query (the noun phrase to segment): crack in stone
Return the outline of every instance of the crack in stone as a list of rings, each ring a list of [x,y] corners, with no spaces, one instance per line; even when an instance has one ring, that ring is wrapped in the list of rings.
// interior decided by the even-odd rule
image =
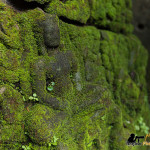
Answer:
[[[23,0],[4,0],[4,4],[5,3],[11,6],[15,9],[19,11],[24,11],[34,9],[38,7],[42,9],[43,11],[44,9],[45,8],[47,4],[48,4],[50,3],[40,4],[37,2],[27,2]]]

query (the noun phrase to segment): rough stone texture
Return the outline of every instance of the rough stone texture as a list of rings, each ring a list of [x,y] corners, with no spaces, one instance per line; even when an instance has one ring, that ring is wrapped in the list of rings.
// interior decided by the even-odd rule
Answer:
[[[37,104],[38,105],[33,105],[35,106],[31,108],[30,111],[26,117],[25,123],[26,123],[25,131],[26,131],[28,135],[31,139],[32,141],[41,145],[46,143],[50,143],[51,142],[51,138],[58,132],[60,124],[61,124],[62,120],[64,120],[65,116],[63,113],[64,112],[55,111],[52,109],[46,106]]]
[[[46,17],[45,22],[44,20],[41,24],[43,28],[44,32],[43,34],[44,38],[45,44],[47,47],[58,47],[60,42],[60,38],[58,24],[58,18],[56,16],[52,15],[46,15]]]
[[[149,104],[147,100],[146,77],[146,68],[148,57],[147,51],[142,45],[138,38],[132,34],[129,26],[132,14],[130,1],[115,0],[104,1],[84,1],[70,0],[64,1],[52,0],[44,10],[48,13],[48,19],[46,14],[42,9],[38,8],[22,12],[16,10],[11,6],[0,2],[0,149],[4,149],[8,150],[12,149],[16,150],[24,147],[37,150],[55,149],[64,150],[127,150],[131,149],[136,150],[146,150],[147,147],[141,146],[127,146],[126,141],[132,132],[138,135],[146,135],[149,131]],[[97,15],[98,10],[105,10],[99,14],[103,17],[100,23]],[[47,20],[56,32],[52,33],[47,24]],[[52,82],[55,83],[50,91],[48,88]],[[57,21],[56,27],[55,22],[52,17],[56,15]],[[53,43],[57,43],[55,46],[47,45]],[[43,31],[42,23],[46,26]],[[124,15],[120,10],[126,12]],[[46,33],[51,35],[44,36]],[[50,39],[46,41],[48,36]]]

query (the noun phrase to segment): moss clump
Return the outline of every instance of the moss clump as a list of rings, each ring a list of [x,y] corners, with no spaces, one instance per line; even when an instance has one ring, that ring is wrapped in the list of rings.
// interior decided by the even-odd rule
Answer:
[[[121,97],[123,101],[126,99],[130,105],[134,106],[134,102],[135,103],[133,99],[138,99],[139,97],[140,91],[136,84],[129,78],[128,78],[121,84],[123,84],[122,89],[121,88],[122,92]],[[130,99],[131,97],[131,101]]]
[[[2,0],[0,0],[0,10],[4,10],[6,6],[6,4],[4,4]]]
[[[45,11],[48,13],[53,14],[55,14],[61,17],[62,16],[71,20],[74,20],[85,24],[89,18],[90,16],[90,10],[88,0],[80,0],[66,1],[64,4],[62,1],[58,0],[52,0],[48,7],[47,7]]]
[[[61,112],[57,111],[55,111],[52,109],[48,107],[43,105],[38,104],[32,107],[31,107],[30,111],[27,115],[25,121],[25,129],[28,135],[31,139],[34,142],[41,145],[44,144],[44,145],[49,143],[51,142],[54,135],[57,134],[58,128],[61,122],[61,120],[63,120],[65,116]]]
[[[12,142],[16,143],[14,142],[18,143],[27,141],[26,140],[26,138],[24,132],[24,131],[21,125],[15,124],[11,125],[13,124],[5,124],[5,125],[1,127],[0,135],[1,133],[0,141],[3,143],[14,143]]]
[[[3,119],[9,123],[13,123],[22,124],[23,118],[23,111],[24,107],[22,99],[21,94],[15,90],[10,86],[4,84],[0,86],[1,91],[1,95],[0,100],[2,109]]]
[[[132,14],[131,5],[131,1],[125,0],[126,1],[118,0],[111,0],[105,1],[101,0],[99,1],[90,1],[91,11],[91,13],[90,22],[95,24],[96,26],[108,29],[115,32],[131,33],[133,29],[132,24],[131,26]]]
[[[19,28],[14,18],[15,13],[14,12],[12,9],[8,9],[7,7],[7,11],[3,10],[5,11],[0,11],[1,18],[0,19],[1,28],[0,35],[0,42],[5,44],[8,47],[6,48],[10,48],[16,50],[22,47],[21,46],[19,31]]]
[[[22,98],[20,93],[13,89],[11,86],[7,85],[1,85],[0,88],[0,103],[2,115],[1,118],[1,123],[0,127],[1,127],[0,133],[2,136],[0,137],[0,141],[3,143],[20,142],[26,141],[25,140],[24,132],[23,128],[24,120],[23,113],[24,107]]]

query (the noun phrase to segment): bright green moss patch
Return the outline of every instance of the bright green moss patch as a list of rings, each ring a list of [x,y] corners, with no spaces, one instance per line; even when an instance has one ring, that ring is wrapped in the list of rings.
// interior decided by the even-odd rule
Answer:
[[[15,20],[14,19],[14,14],[15,14],[12,9],[8,8],[7,11],[0,11],[1,18],[0,19],[1,26],[2,30],[0,32],[0,41],[5,43],[6,44],[8,48],[17,49],[19,49],[21,46],[19,31],[19,28]]]
[[[0,10],[4,10],[6,6],[2,1],[3,0],[0,0]]]
[[[55,14],[61,17],[62,16],[71,20],[74,20],[82,23],[86,23],[90,16],[90,10],[88,0],[72,0],[74,1],[69,0],[64,3],[62,1],[58,0],[52,0],[48,7],[45,11],[48,13],[53,14]]]

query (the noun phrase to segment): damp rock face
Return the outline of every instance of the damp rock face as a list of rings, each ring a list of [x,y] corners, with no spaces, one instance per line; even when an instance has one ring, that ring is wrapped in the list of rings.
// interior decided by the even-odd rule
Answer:
[[[70,78],[69,79],[71,71],[74,72],[76,68],[76,65],[73,60],[74,59],[71,53],[69,52],[65,53],[61,52],[58,52],[52,57],[47,58],[43,59],[38,59],[33,66],[34,70],[33,75],[34,73],[34,83],[35,91],[40,98],[40,101],[45,103],[51,106],[55,109],[62,109],[66,107],[66,102],[62,102],[52,95],[59,96],[63,94],[68,88],[72,87],[72,84]],[[47,89],[48,85],[52,82],[55,84],[51,92]]]
[[[106,1],[76,0],[58,0],[44,1],[37,0],[25,2],[31,4],[39,3],[30,9],[26,9],[21,11],[12,5],[11,6],[0,1],[0,149],[7,149],[5,150],[28,148],[38,150],[56,149],[61,150],[110,150],[128,150],[132,149],[126,143],[131,133],[142,135],[148,134],[150,121],[148,114],[150,114],[146,84],[147,82],[145,78],[148,55],[147,51],[142,45],[138,38],[132,32],[131,18],[132,20],[131,1],[127,0],[110,0]],[[134,149],[139,150],[139,146],[135,146]],[[147,148],[141,147],[145,150]]]

